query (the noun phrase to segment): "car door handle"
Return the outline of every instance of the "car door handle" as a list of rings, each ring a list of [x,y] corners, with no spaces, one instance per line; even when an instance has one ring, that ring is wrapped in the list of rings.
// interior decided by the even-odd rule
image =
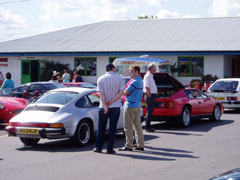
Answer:
[[[199,105],[200,104],[203,102],[199,101]]]

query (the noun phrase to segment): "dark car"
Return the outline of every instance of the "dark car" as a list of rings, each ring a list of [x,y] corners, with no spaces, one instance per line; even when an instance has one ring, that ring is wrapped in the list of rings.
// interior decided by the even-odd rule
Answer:
[[[33,98],[34,96],[38,96],[46,92],[47,91],[58,88],[64,88],[65,86],[57,82],[30,82],[32,83],[27,83],[20,86],[14,89],[12,93],[14,97],[20,97],[24,98],[29,99]]]
[[[72,83],[74,82],[70,82],[66,83],[62,83],[64,86],[69,87],[77,87],[88,88],[92,88],[90,89],[95,88],[96,88],[96,86],[90,83],[86,82],[80,82]]]
[[[240,180],[240,168],[236,169],[235,169],[224,173],[210,179],[211,180]]]

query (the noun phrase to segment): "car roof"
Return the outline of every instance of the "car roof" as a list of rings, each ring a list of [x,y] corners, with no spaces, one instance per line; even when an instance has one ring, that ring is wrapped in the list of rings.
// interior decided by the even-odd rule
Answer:
[[[96,89],[85,88],[77,87],[71,87],[67,88],[58,88],[53,90],[47,91],[50,92],[60,92],[64,91],[67,92],[65,91],[70,92],[74,92],[82,94],[83,93],[87,93],[96,92]]]
[[[61,83],[64,84],[92,84],[88,82],[64,82],[66,83]]]
[[[240,78],[221,78],[223,79],[219,79],[216,81],[240,81]]]
[[[140,62],[159,63],[169,62],[169,61],[161,59],[148,58],[140,57],[124,57],[122,58],[117,58],[113,61],[115,62],[120,61],[136,61]]]
[[[40,82],[32,82],[24,84],[23,85],[37,84],[51,84],[58,83],[58,82],[44,81]],[[59,82],[59,84],[60,84],[60,83]]]

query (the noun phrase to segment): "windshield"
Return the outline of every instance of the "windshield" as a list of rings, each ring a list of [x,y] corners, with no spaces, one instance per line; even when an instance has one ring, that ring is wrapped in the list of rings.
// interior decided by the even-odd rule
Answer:
[[[159,72],[162,72],[171,74],[171,69],[169,64],[162,64],[164,65],[159,65]]]
[[[52,93],[47,93],[47,94],[43,96],[35,102],[36,104],[43,103],[52,104],[56,104],[65,105],[66,104],[79,95],[78,93],[72,92],[50,92]]]
[[[217,81],[217,82],[213,84],[213,86],[208,90],[212,91],[216,91],[214,92],[220,91],[218,92],[229,91],[236,91],[236,90],[238,86],[238,81]]]

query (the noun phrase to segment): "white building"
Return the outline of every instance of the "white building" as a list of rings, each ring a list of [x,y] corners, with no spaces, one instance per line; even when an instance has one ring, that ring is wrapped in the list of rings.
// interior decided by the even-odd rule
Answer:
[[[29,37],[18,39],[0,43],[0,71],[4,74],[11,71],[16,86],[26,82],[37,81],[39,76],[41,64],[42,60],[51,60],[69,65],[70,69],[82,68],[82,75],[84,80],[89,82],[96,83],[97,77],[105,73],[105,65],[117,57],[129,57],[149,54],[149,57],[169,60],[172,64],[176,63],[178,66],[178,72],[175,76],[184,84],[188,84],[191,79],[196,79],[208,74],[220,77],[240,77],[240,17],[235,17],[231,18],[168,19],[148,20],[132,20],[108,21],[91,24]]]

